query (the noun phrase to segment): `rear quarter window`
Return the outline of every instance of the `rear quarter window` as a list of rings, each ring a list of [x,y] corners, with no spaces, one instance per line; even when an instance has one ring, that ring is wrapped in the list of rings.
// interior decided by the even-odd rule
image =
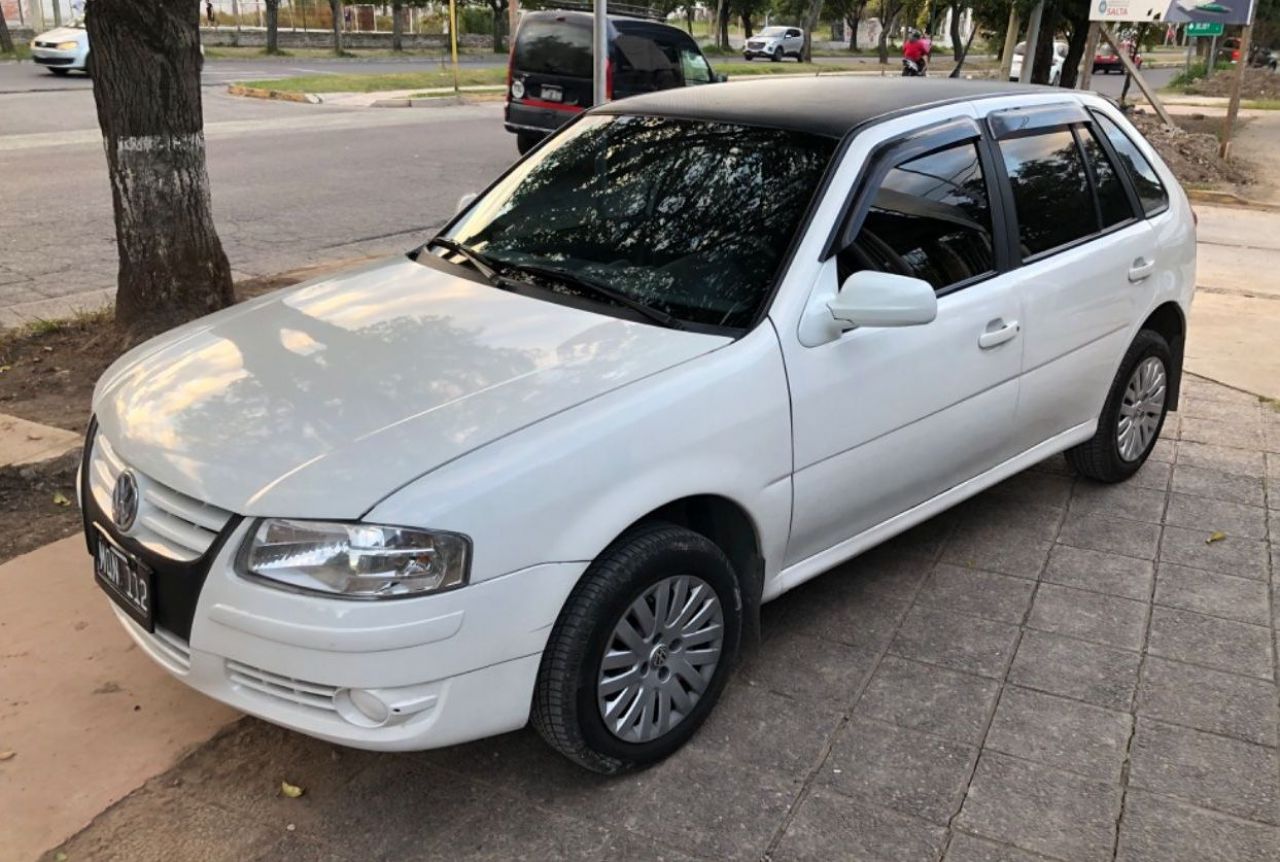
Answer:
[[[1100,127],[1118,156],[1123,168],[1129,176],[1136,190],[1144,212],[1148,216],[1155,215],[1167,208],[1169,203],[1168,194],[1154,168],[1130,138],[1114,121],[1102,114],[1095,112],[1094,116]]]

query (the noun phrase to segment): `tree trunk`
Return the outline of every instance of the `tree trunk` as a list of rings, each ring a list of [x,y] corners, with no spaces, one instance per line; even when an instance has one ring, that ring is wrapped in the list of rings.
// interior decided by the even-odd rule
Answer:
[[[725,50],[730,49],[728,31],[731,14],[729,0],[718,0],[715,19],[716,31],[715,41],[717,46]]]
[[[493,52],[499,54],[507,52],[505,39],[507,19],[506,10],[506,3],[495,0],[489,0],[489,6],[493,13],[492,32]]]
[[[1063,88],[1074,89],[1077,84],[1081,61],[1084,56],[1088,41],[1089,25],[1087,14],[1080,16],[1067,16],[1072,28],[1068,43],[1068,48],[1064,63],[1060,84]],[[1091,57],[1088,62],[1093,62]]]
[[[740,16],[744,31],[744,38],[749,39],[752,37],[753,33],[751,14],[747,11],[742,11]]]
[[[685,6],[686,21],[688,33],[692,34],[694,25],[696,7],[691,3]]]
[[[329,0],[331,12],[334,41],[334,50],[335,54],[340,56],[344,54],[343,37],[343,5],[342,0]]]
[[[803,43],[800,61],[807,63],[812,62],[812,49],[813,31],[818,26],[824,0],[809,0],[805,18]]]
[[[888,63],[888,41],[891,30],[896,26],[896,22],[901,9],[895,8],[891,0],[881,0],[880,11],[881,30],[879,35],[878,46],[879,61],[882,65]]]
[[[965,53],[965,48],[963,44],[960,29],[960,21],[964,6],[958,3],[952,3],[949,8],[950,14],[950,25],[949,30],[953,48],[953,57],[958,64],[962,59]]]
[[[205,151],[200,80],[199,5],[188,0],[95,0],[87,5],[87,33],[95,49],[92,54],[93,89],[111,183],[119,262],[115,320],[133,336],[147,336],[233,303],[231,270],[213,224]]]
[[[969,35],[963,47],[963,51],[957,59],[956,64],[949,76],[951,78],[960,78],[964,63],[971,48],[972,43],[977,31],[976,22],[970,22],[974,24],[970,29]]]
[[[280,53],[278,42],[278,24],[279,0],[266,0],[265,4],[266,22],[266,54],[275,55]]]
[[[396,52],[403,52],[403,3],[398,0],[394,0],[391,4],[393,22],[392,31],[392,50]]]
[[[850,30],[849,43],[849,51],[856,51],[859,49],[858,40],[858,30],[864,6],[860,4],[854,7],[853,11],[846,19],[846,23]]]
[[[11,53],[14,51],[14,47],[9,29],[4,16],[4,11],[3,4],[0,2],[0,52]]]
[[[1060,10],[1057,3],[1052,0],[1046,0],[1041,21],[1037,47],[1030,82],[1040,84],[1049,84],[1052,72],[1055,33],[1057,29]],[[1024,63],[1028,58],[1024,57]]]

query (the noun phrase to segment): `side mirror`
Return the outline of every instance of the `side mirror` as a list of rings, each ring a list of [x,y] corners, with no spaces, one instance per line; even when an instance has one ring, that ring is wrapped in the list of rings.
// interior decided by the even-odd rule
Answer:
[[[473,192],[471,193],[464,194],[458,199],[454,214],[461,212],[471,205],[477,198],[478,194]]]
[[[827,304],[832,316],[846,328],[857,326],[878,327],[896,327],[926,324],[933,321],[937,314],[937,298],[931,284],[920,279],[868,270],[864,270],[853,274],[843,283],[835,299]]]

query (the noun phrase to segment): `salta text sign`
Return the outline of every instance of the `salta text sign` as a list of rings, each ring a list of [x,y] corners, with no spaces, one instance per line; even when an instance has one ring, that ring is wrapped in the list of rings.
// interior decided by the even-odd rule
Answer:
[[[1218,23],[1227,26],[1237,26],[1252,23],[1255,0],[1091,0],[1090,17],[1092,21],[1117,22]]]

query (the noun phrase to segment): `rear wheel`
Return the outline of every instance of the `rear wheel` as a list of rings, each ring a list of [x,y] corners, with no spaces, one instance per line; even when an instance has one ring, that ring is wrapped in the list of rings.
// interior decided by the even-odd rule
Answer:
[[[1077,472],[1096,481],[1115,483],[1129,478],[1143,465],[1158,439],[1167,413],[1170,378],[1174,365],[1171,350],[1163,337],[1151,330],[1141,330],[1126,353],[1105,402],[1094,438],[1067,451],[1066,458]]]
[[[596,560],[570,596],[553,629],[543,656],[534,695],[532,723],[545,740],[568,758],[593,771],[609,775],[648,765],[673,753],[692,736],[717,701],[736,658],[741,630],[742,602],[737,579],[724,553],[710,539],[671,524],[652,524],[634,530],[615,542]]]

